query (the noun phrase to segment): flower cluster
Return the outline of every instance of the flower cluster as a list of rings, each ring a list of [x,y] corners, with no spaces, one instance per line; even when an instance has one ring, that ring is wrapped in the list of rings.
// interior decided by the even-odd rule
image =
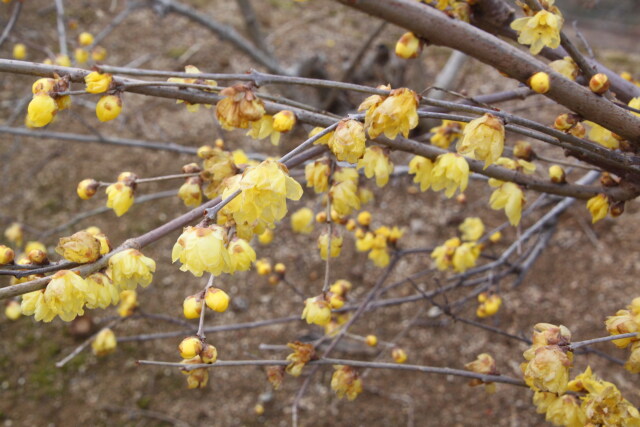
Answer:
[[[571,333],[566,327],[543,323],[539,323],[534,326],[533,342],[531,347],[525,351],[523,355],[527,362],[522,364],[521,367],[526,384],[535,391],[548,392],[562,394],[567,390],[569,379],[569,369],[572,364],[573,354],[570,350]]]
[[[69,78],[40,78],[32,86],[33,97],[28,106],[27,111],[27,116],[24,123],[28,127],[43,127],[52,122],[57,112],[68,108],[71,104],[71,99],[69,95],[60,96],[57,94],[69,90]]]
[[[635,297],[627,308],[616,312],[616,315],[607,317],[605,324],[608,332],[613,336],[621,334],[640,332],[640,297]],[[633,373],[640,373],[640,336],[636,337],[630,337],[613,340],[613,343],[619,348],[628,348],[631,344],[631,352],[628,360],[624,368]]]
[[[395,249],[398,241],[404,233],[403,230],[395,226],[391,228],[384,226],[379,227],[374,230],[370,228],[371,218],[371,214],[367,211],[361,211],[357,218],[357,225],[354,229],[354,233],[356,240],[356,250],[360,252],[369,252],[368,257],[377,267],[384,267],[388,265],[390,261],[390,250]]]
[[[445,153],[437,157],[435,162],[421,156],[414,156],[409,164],[409,173],[415,175],[414,182],[420,184],[421,192],[431,188],[435,191],[445,190],[445,196],[450,199],[458,189],[462,192],[467,188],[469,176],[469,166],[466,160],[461,155],[453,153]]]
[[[417,111],[419,100],[418,95],[414,92],[406,88],[391,90],[389,96],[373,95],[364,100],[358,108],[358,111],[366,111],[364,127],[368,133],[369,137],[373,139],[383,134],[390,139],[395,139],[398,134],[402,134],[405,138],[409,136],[409,131],[417,126],[419,122]],[[382,86],[380,89],[388,90],[391,88]]]
[[[483,292],[478,295],[477,299],[480,304],[479,305],[476,311],[476,315],[480,318],[484,318],[492,316],[496,314],[502,304],[502,298],[496,293],[491,293]]]

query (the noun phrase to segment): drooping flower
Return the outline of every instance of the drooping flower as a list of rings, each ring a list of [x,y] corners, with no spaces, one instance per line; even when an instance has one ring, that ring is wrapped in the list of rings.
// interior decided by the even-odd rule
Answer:
[[[431,173],[433,168],[433,163],[430,159],[420,156],[415,155],[409,163],[409,174],[415,174],[413,182],[420,184],[420,190],[425,191],[431,187],[432,177]]]
[[[366,147],[363,157],[358,162],[358,169],[364,169],[365,177],[369,178],[376,177],[376,185],[379,187],[383,187],[387,184],[389,177],[393,172],[394,166],[390,159],[387,151],[381,147],[377,146],[372,146],[367,148]]]
[[[229,253],[226,247],[227,241],[227,234],[225,229],[219,226],[214,225],[210,227],[186,227],[183,232],[174,245],[172,252],[172,260],[174,263],[179,260],[182,264],[180,271],[188,271],[197,277],[201,277],[205,271],[218,276],[222,273],[227,273],[231,271],[231,261]]]
[[[92,350],[94,355],[101,357],[113,352],[117,346],[117,342],[116,337],[113,331],[109,328],[104,328],[98,333],[94,339],[91,344]]]
[[[100,242],[92,235],[84,231],[80,231],[69,237],[60,238],[55,252],[70,261],[80,263],[89,263],[97,260],[100,256]]]
[[[240,238],[234,237],[229,244],[228,248],[230,265],[230,273],[232,274],[237,271],[246,271],[250,269],[252,264],[256,261],[256,254],[254,250],[246,240]]]
[[[314,217],[313,212],[310,208],[304,207],[298,210],[291,215],[291,226],[294,232],[304,234],[308,234],[312,232],[314,227]]]
[[[452,264],[453,256],[456,250],[461,244],[460,238],[455,237],[450,239],[449,239],[442,245],[437,247],[433,250],[431,254],[431,258],[435,260],[436,267],[442,271],[447,270]]]
[[[530,45],[530,52],[535,55],[539,54],[543,47],[556,48],[560,45],[560,33],[563,23],[563,19],[560,14],[556,14],[546,10],[541,10],[531,17],[525,17],[514,20],[511,24],[511,28],[518,32],[518,43],[526,45]]]
[[[300,376],[303,368],[308,362],[315,359],[316,357],[315,349],[311,343],[304,343],[297,341],[287,343],[287,346],[295,352],[288,355],[286,359],[290,362],[286,368],[286,372],[295,377]]]
[[[330,166],[327,159],[322,159],[307,164],[305,167],[305,176],[307,183],[307,187],[312,187],[316,193],[321,193],[327,191],[328,189],[330,170]]]
[[[400,88],[391,91],[388,97],[382,97],[378,95],[374,95],[368,98],[359,106],[358,111],[366,110],[364,126],[370,138],[375,138],[383,133],[388,139],[395,139],[398,134],[402,134],[405,138],[408,137],[409,131],[417,126],[419,122],[417,111],[419,101],[418,96],[414,91],[406,88]],[[385,90],[389,87],[381,87]]]
[[[430,129],[430,133],[432,133],[430,140],[431,144],[444,149],[448,149],[452,142],[453,142],[462,136],[462,132],[466,124],[466,123],[447,120],[443,120],[441,125]]]
[[[491,195],[489,203],[491,208],[495,210],[504,209],[511,225],[516,226],[519,224],[522,212],[522,208],[526,200],[523,192],[519,185],[511,182],[504,182]]]
[[[245,134],[257,140],[261,140],[270,137],[270,141],[274,146],[278,146],[280,141],[281,133],[274,128],[274,117],[265,113],[259,120],[250,122],[251,129]]]
[[[74,272],[69,270],[60,270],[53,275],[51,280],[43,291],[36,291],[23,295],[22,307],[22,313],[26,315],[30,315],[34,314],[37,321],[50,322],[55,316],[59,316],[63,321],[72,321],[76,316],[84,314],[83,308],[86,300],[86,295],[88,288],[86,281],[80,276]]]
[[[591,214],[592,218],[592,224],[600,220],[605,218],[609,210],[609,204],[608,197],[604,194],[598,194],[594,196],[587,201],[587,208]]]
[[[87,287],[86,298],[86,307],[90,309],[99,308],[105,308],[111,305],[117,304],[120,299],[120,292],[117,286],[112,281],[108,275],[100,272],[95,272],[86,278]]]
[[[365,149],[365,133],[363,124],[355,120],[342,120],[338,125],[333,136],[329,141],[329,147],[338,160],[352,163],[356,163],[364,155]]]
[[[502,154],[504,147],[505,132],[503,123],[499,118],[487,113],[481,117],[470,122],[464,127],[462,139],[457,144],[456,148],[458,152],[463,155],[467,155],[473,158],[485,161],[485,169],[496,161]]]
[[[469,166],[464,157],[454,153],[446,153],[437,157],[435,164],[431,172],[431,186],[435,192],[445,189],[445,196],[450,199],[458,189],[462,192],[467,188],[469,176]]]
[[[254,93],[248,86],[241,84],[236,85],[226,88],[219,93],[226,97],[217,103],[216,108],[216,116],[222,127],[227,130],[231,130],[235,128],[247,129],[249,123],[260,120],[265,113],[264,104]]]
[[[202,201],[201,179],[197,176],[188,178],[178,191],[178,196],[183,202],[187,207],[195,207],[200,205]]]
[[[329,253],[332,259],[339,256],[342,248],[343,240],[342,236],[335,234],[331,235],[331,241],[329,244],[329,235],[325,232],[318,237],[318,247],[320,250],[321,259],[325,260],[329,257]],[[330,249],[328,248],[330,243]]]
[[[151,283],[156,267],[155,261],[143,255],[140,251],[133,249],[125,249],[112,256],[109,260],[109,265],[111,269],[111,277],[114,283],[122,290],[134,290],[138,285],[145,287]]]
[[[113,209],[118,217],[127,212],[134,202],[134,191],[132,186],[122,182],[117,182],[106,187],[106,193],[108,197],[106,207]]]
[[[340,365],[334,366],[334,372],[331,381],[331,388],[335,391],[337,396],[341,399],[345,397],[350,401],[354,400],[362,391],[362,381],[356,370],[352,367]]]
[[[305,307],[302,313],[301,318],[306,320],[308,324],[315,324],[321,326],[327,325],[331,319],[331,309],[328,303],[322,295],[306,299],[305,302]]]
[[[485,228],[482,220],[478,217],[467,217],[459,227],[462,234],[461,238],[465,241],[469,241],[474,242],[481,238],[484,233]]]

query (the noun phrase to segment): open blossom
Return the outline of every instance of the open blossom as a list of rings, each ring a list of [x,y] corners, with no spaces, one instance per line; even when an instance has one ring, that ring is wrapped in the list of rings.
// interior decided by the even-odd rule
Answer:
[[[530,45],[530,52],[535,55],[539,53],[543,47],[556,48],[560,45],[560,33],[563,23],[563,19],[561,15],[545,10],[541,10],[531,17],[525,17],[514,20],[511,24],[511,28],[518,32],[518,43],[526,45]]]
[[[264,104],[254,93],[248,86],[241,84],[236,85],[226,88],[219,93],[226,97],[217,103],[216,108],[216,116],[222,127],[227,130],[238,128],[246,129],[249,125],[249,123],[260,120],[265,113]]]
[[[457,144],[456,148],[458,153],[485,161],[485,169],[496,161],[502,154],[504,147],[505,132],[503,122],[498,118],[488,113],[483,116],[468,123],[464,128],[462,138]]]
[[[312,232],[314,227],[314,218],[313,211],[309,208],[305,207],[298,210],[291,215],[291,226],[294,232],[304,234],[308,234]]]
[[[447,270],[452,264],[453,256],[456,250],[461,244],[460,238],[455,237],[447,240],[443,245],[437,247],[433,250],[431,254],[431,258],[435,260],[436,267],[442,271]]]
[[[271,144],[275,146],[279,145],[281,133],[274,128],[274,117],[265,113],[259,120],[250,122],[251,128],[246,135],[251,137],[257,140],[261,140],[269,137]]]
[[[113,255],[109,260],[109,265],[111,269],[111,277],[114,283],[122,290],[134,290],[138,285],[145,287],[151,283],[156,267],[155,261],[143,255],[140,251],[133,249],[127,249]]]
[[[389,177],[393,172],[394,166],[390,159],[387,151],[381,147],[377,146],[367,147],[362,158],[358,162],[358,169],[364,169],[365,177],[369,178],[376,177],[376,185],[379,187],[383,187],[388,183]]]
[[[117,182],[106,187],[106,193],[108,197],[107,202],[107,207],[113,209],[117,216],[121,216],[128,211],[134,202],[134,191],[132,187],[122,182]]]
[[[608,197],[604,194],[598,194],[587,201],[587,208],[591,214],[592,218],[592,224],[605,218],[609,210],[609,204]]]
[[[85,231],[80,231],[69,237],[64,237],[60,239],[55,251],[69,261],[80,263],[88,263],[97,260],[101,254],[101,244],[95,237]]]
[[[343,242],[342,236],[333,234],[331,237],[330,250],[329,249],[329,235],[325,232],[318,237],[318,248],[320,249],[321,259],[326,260],[330,254],[331,258],[338,257],[340,254]]]
[[[361,204],[358,195],[358,190],[357,185],[351,180],[344,180],[346,181],[338,182],[331,186],[329,193],[333,209],[341,216],[347,216],[354,210],[360,209]]]
[[[325,159],[321,159],[307,164],[305,167],[305,176],[307,183],[307,187],[312,187],[316,193],[321,193],[327,191],[329,182],[330,168],[329,162]]]
[[[338,125],[333,136],[329,141],[329,147],[338,160],[352,163],[356,163],[364,155],[365,149],[365,133],[363,124],[355,120],[342,120]]]
[[[86,301],[86,307],[90,309],[99,308],[105,308],[111,305],[117,304],[120,298],[120,291],[116,285],[112,281],[108,275],[100,272],[95,272],[85,279],[87,284]]]
[[[462,234],[461,238],[465,241],[477,241],[484,233],[485,227],[482,221],[479,217],[467,217],[459,227]]]
[[[417,110],[419,100],[417,94],[412,90],[405,88],[399,88],[391,91],[389,96],[374,95],[364,100],[362,104],[359,106],[358,111],[366,110],[364,126],[368,133],[370,138],[375,138],[383,133],[387,138],[394,139],[401,133],[405,138],[409,136],[409,131],[417,126],[419,121]],[[389,87],[381,87],[385,90]]]
[[[430,133],[432,133],[430,140],[431,144],[444,149],[448,149],[452,142],[453,142],[462,136],[462,132],[466,124],[466,123],[447,120],[443,120],[441,125],[430,129]]]
[[[519,224],[522,212],[522,208],[525,202],[524,194],[521,188],[517,184],[510,182],[505,182],[493,192],[490,198],[490,207],[495,210],[504,209],[511,225],[516,226]]]
[[[446,153],[437,157],[435,164],[431,172],[431,186],[434,191],[439,191],[445,188],[445,196],[450,199],[458,189],[462,192],[467,188],[469,176],[469,166],[464,157],[454,153]]]
[[[354,400],[362,391],[362,381],[356,370],[352,367],[340,365],[334,366],[334,372],[331,381],[331,387],[336,393],[336,395],[340,398],[346,397],[350,401]]]
[[[303,368],[308,362],[315,359],[316,357],[315,349],[312,344],[299,342],[298,340],[287,344],[294,352],[288,355],[286,359],[290,362],[286,368],[286,372],[295,377],[300,376]]]
[[[548,346],[541,346],[534,351],[532,359],[522,365],[525,382],[533,389],[537,391],[545,391],[562,394],[566,391],[569,379],[569,369],[572,363],[570,356],[565,353],[559,346],[553,345]]]
[[[175,262],[179,260],[182,264],[180,271],[188,271],[200,278],[205,271],[215,275],[219,275],[224,272],[229,272],[231,269],[231,259],[226,247],[227,239],[225,229],[219,226],[215,226],[208,227],[186,227],[174,246],[172,252],[172,261]]]
[[[44,290],[40,290],[24,294],[21,306],[23,314],[28,315],[34,314],[37,321],[49,322],[58,315],[63,321],[72,321],[76,316],[84,314],[83,308],[85,303],[88,286],[84,279],[73,271],[67,270],[60,270],[54,274]]]
[[[301,318],[306,320],[308,324],[315,324],[321,326],[327,325],[331,319],[331,309],[328,303],[322,295],[305,299],[305,306]]]
[[[230,265],[230,273],[232,274],[237,271],[247,271],[256,260],[256,253],[246,240],[234,237],[228,245],[228,249]]]
[[[465,242],[455,249],[452,260],[452,263],[454,271],[461,273],[465,272],[468,269],[474,267],[478,258],[480,254],[480,246],[473,242]]]
[[[420,191],[425,191],[430,188],[431,184],[431,174],[433,167],[433,163],[430,159],[420,156],[415,155],[409,163],[409,174],[415,174],[413,181],[415,183],[420,183]]]
[[[183,202],[187,207],[194,207],[198,206],[202,203],[202,199],[201,180],[199,177],[189,177],[186,181],[180,188],[178,192],[178,196]]]
[[[116,337],[113,331],[109,328],[104,328],[98,333],[92,342],[91,346],[93,353],[97,356],[104,356],[116,350],[117,342]]]

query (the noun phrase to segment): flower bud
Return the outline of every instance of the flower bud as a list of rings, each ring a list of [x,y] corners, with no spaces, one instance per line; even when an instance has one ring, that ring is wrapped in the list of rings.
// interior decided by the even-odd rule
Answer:
[[[112,352],[116,349],[117,343],[116,337],[113,331],[108,328],[104,328],[97,334],[91,345],[93,352],[96,356],[104,356]]]
[[[200,352],[200,355],[202,362],[212,364],[210,363],[215,363],[217,360],[218,353],[216,347],[210,344],[207,344],[204,349]]]
[[[272,269],[271,265],[269,261],[265,259],[260,259],[255,262],[256,267],[256,270],[259,275],[267,275],[271,274]]]
[[[112,75],[105,73],[101,73],[94,71],[85,76],[86,90],[88,93],[97,94],[105,92],[109,89],[112,83]]]
[[[94,38],[92,34],[87,32],[83,32],[79,34],[78,39],[79,44],[83,46],[87,46],[91,45],[94,41]]]
[[[15,300],[11,300],[7,302],[5,309],[5,315],[8,319],[12,320],[16,320],[21,317],[22,313],[21,308],[21,306],[19,302]]]
[[[552,182],[556,183],[561,184],[566,182],[566,178],[565,173],[562,167],[558,165],[553,165],[549,167],[549,177]]]
[[[302,313],[301,318],[306,320],[308,324],[315,324],[321,326],[326,326],[331,320],[331,308],[325,299],[321,296],[305,299],[305,307]]]
[[[373,347],[377,346],[378,342],[378,340],[376,336],[371,334],[365,337],[365,341],[368,346]]]
[[[179,351],[181,356],[185,359],[189,359],[194,357],[198,355],[203,349],[203,344],[200,338],[196,336],[192,336],[183,339],[179,345]]]
[[[77,189],[77,193],[80,198],[84,200],[88,200],[96,194],[99,184],[96,180],[92,179],[84,179],[78,183]]]
[[[0,245],[0,265],[3,265],[11,263],[14,259],[15,255],[14,251],[10,248],[4,245]]]
[[[101,243],[92,235],[84,231],[80,231],[68,237],[64,237],[60,239],[55,251],[69,261],[80,263],[87,263],[95,261],[100,257]]]
[[[19,43],[14,45],[13,50],[13,58],[17,60],[22,60],[26,58],[27,50],[25,45],[21,43]]]
[[[392,357],[395,362],[400,364],[405,363],[408,357],[406,353],[402,348],[398,347],[394,347],[392,350]]]
[[[74,51],[74,55],[75,59],[78,64],[84,64],[88,61],[89,57],[89,52],[86,50],[82,48],[76,48]]]
[[[285,264],[281,263],[277,263],[274,267],[274,271],[278,274],[283,275],[286,273],[286,268]]]
[[[120,97],[115,95],[108,95],[102,97],[98,102],[96,106],[96,115],[98,119],[102,122],[110,121],[118,117],[122,109],[122,101]]]
[[[530,161],[534,158],[535,154],[529,142],[520,140],[521,141],[517,141],[513,149],[513,155],[517,158],[525,160]]]
[[[325,223],[327,220],[327,215],[325,211],[323,211],[316,214],[316,222],[321,223]]]
[[[550,82],[548,73],[543,72],[538,72],[531,77],[528,82],[532,90],[538,93],[543,94],[549,91],[550,87]]]
[[[603,172],[601,175],[600,180],[601,185],[602,185],[606,187],[614,187],[619,185],[620,183],[620,179],[614,176],[607,172]]]
[[[201,170],[200,166],[196,163],[189,163],[191,164],[184,165],[182,168],[182,172],[185,174],[199,173]]]
[[[205,297],[205,302],[208,307],[213,310],[217,312],[225,312],[229,305],[230,298],[228,294],[222,290],[217,288],[208,288]]]
[[[284,110],[277,113],[273,116],[273,129],[278,132],[287,132],[292,129],[296,122],[296,118],[293,112],[288,110]]]
[[[272,229],[267,228],[265,231],[258,236],[258,240],[262,245],[266,245],[270,244],[273,240],[274,236],[274,233]]]
[[[607,75],[603,73],[597,73],[590,78],[589,85],[590,90],[597,94],[602,94],[606,92],[609,88],[610,84],[609,79]]]
[[[51,122],[56,114],[58,109],[56,102],[52,97],[43,93],[38,93],[33,97],[28,106],[26,123],[28,127],[41,127],[45,126]]]
[[[214,156],[215,155],[215,151],[211,146],[207,145],[203,145],[197,149],[197,156],[203,159],[206,159]]]
[[[587,208],[590,212],[592,216],[592,224],[606,217],[607,213],[609,209],[609,202],[608,197],[604,194],[598,194],[587,201]]]
[[[34,249],[29,252],[28,252],[27,256],[31,264],[47,264],[48,262],[48,258],[46,253],[38,249]]]
[[[106,60],[107,53],[106,49],[100,46],[97,46],[93,49],[92,54],[92,59],[97,62]]]
[[[225,146],[223,139],[219,138],[215,138],[217,139],[214,142],[214,146],[219,149],[222,150],[226,147]]]
[[[355,220],[351,219],[350,219],[346,222],[345,226],[345,230],[353,232],[357,227],[357,223]]]
[[[183,302],[183,313],[185,318],[190,319],[195,319],[200,317],[201,313],[202,306],[202,302],[201,298],[197,295],[192,295],[185,298]]]
[[[623,201],[617,201],[612,204],[609,212],[612,217],[617,217],[621,215],[624,211],[625,206],[625,202]]]
[[[401,58],[406,59],[416,58],[420,52],[422,47],[422,44],[419,38],[417,38],[412,32],[408,32],[403,34],[396,44],[395,48],[395,52],[397,56]]]
[[[270,275],[268,279],[268,283],[273,286],[277,285],[281,280],[281,276],[279,275],[273,274],[271,275]]]
[[[371,213],[367,211],[363,211],[358,214],[357,218],[357,222],[361,225],[365,227],[369,226],[371,222],[371,217],[372,219]]]

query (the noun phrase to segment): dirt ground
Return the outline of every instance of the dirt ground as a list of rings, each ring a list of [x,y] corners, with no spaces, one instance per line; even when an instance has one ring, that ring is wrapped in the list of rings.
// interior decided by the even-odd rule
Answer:
[[[115,354],[99,359],[86,350],[60,370],[54,365],[84,340],[67,324],[58,320],[43,325],[26,316],[14,322],[0,318],[0,418],[4,426],[37,426],[291,425],[291,402],[303,379],[286,377],[281,390],[273,392],[261,367],[212,369],[208,388],[187,391],[184,376],[175,369],[136,365],[138,359],[178,361],[177,346],[181,337],[120,343]],[[513,275],[498,284],[504,303],[498,315],[482,322],[527,337],[537,322],[565,324],[578,341],[605,335],[604,319],[639,295],[640,242],[631,236],[640,219],[637,203],[630,203],[621,218],[606,219],[592,226],[583,202],[578,202],[563,217],[547,249],[519,287],[512,287]],[[325,368],[315,378],[301,403],[301,423],[306,426],[397,425],[434,426],[545,426],[543,417],[535,413],[529,389],[500,385],[494,395],[469,387],[463,378],[378,370],[366,374],[363,393],[354,402],[339,401],[330,388],[331,368]],[[0,135],[2,182],[0,193],[0,227],[17,220],[27,225],[27,240],[37,239],[43,231],[105,204],[102,194],[84,202],[75,195],[76,183],[87,177],[111,182],[122,171],[130,170],[143,177],[178,173],[182,165],[198,160],[194,156],[89,143]],[[376,334],[380,340],[390,341],[414,318],[415,324],[396,344],[408,351],[408,363],[459,368],[483,351],[494,355],[500,372],[517,378],[526,344],[432,314],[428,302],[387,307],[364,315],[353,328],[354,335]],[[94,96],[75,97],[72,110],[61,114],[46,130],[132,138],[197,147],[223,137],[227,146],[275,155],[284,153],[304,137],[301,131],[286,137],[280,148],[250,140],[238,131],[223,134],[209,109],[193,114],[172,102],[125,93],[123,114],[116,122],[98,123],[93,113]],[[209,72],[241,72],[257,66],[238,51],[190,21],[174,15],[161,18],[147,8],[135,12],[101,43],[108,50],[108,65],[124,65],[143,58],[142,68],[180,70],[189,63]],[[276,56],[285,67],[292,67],[315,52],[320,55],[333,79],[378,23],[332,2],[296,3],[290,0],[256,2],[259,21]],[[481,180],[470,183],[465,206],[432,192],[414,194],[408,176],[397,176],[381,191],[368,182],[377,199],[369,206],[375,225],[400,225],[408,231],[399,244],[402,249],[433,247],[456,234],[458,224],[467,216],[480,216],[488,227],[499,226],[505,218],[487,207],[490,190]],[[273,286],[262,276],[249,272],[218,279],[218,286],[231,294],[233,307],[226,313],[207,317],[207,327],[295,315],[301,312],[302,300],[282,283]],[[202,289],[204,282],[170,264],[170,250],[180,232],[175,232],[142,251],[159,265],[151,286],[139,292],[142,312],[182,319],[182,299]],[[310,297],[320,292],[325,268],[315,249],[318,227],[311,237],[292,234],[287,219],[277,227],[275,240],[267,247],[254,243],[258,255],[288,265],[287,279]],[[43,241],[52,249],[59,238],[92,225],[100,227],[116,245],[187,211],[176,196],[134,206],[121,220],[112,211],[85,219]],[[319,331],[300,321],[208,335],[223,360],[285,358],[287,351],[260,351],[259,344],[282,344]],[[1,47],[0,57],[9,58],[14,41],[29,41],[29,61],[45,60],[37,45],[56,51],[55,9],[45,0],[28,0],[10,42]],[[381,272],[353,248],[353,238],[346,233],[342,256],[332,264],[331,279],[348,278],[354,285],[352,301],[364,296]],[[616,71],[628,70],[640,79],[640,59],[633,39],[586,30],[597,54]],[[79,25],[67,33],[72,41],[82,30],[98,34],[124,6],[123,1],[65,1],[67,15]],[[576,356],[574,375],[589,365],[604,378],[617,384],[631,403],[640,404],[638,381],[620,366],[592,354]],[[458,87],[473,95],[513,88],[517,85],[476,61],[469,60]],[[431,83],[449,55],[448,50],[431,46],[405,69],[406,85],[420,91]],[[0,115],[4,126],[22,126],[23,114],[8,122],[20,100],[28,95],[33,78],[0,74]],[[183,330],[182,326],[158,319],[139,317],[121,323],[115,330],[118,337]],[[561,110],[537,96],[523,102],[504,103],[504,108],[548,124]],[[235,2],[192,0],[189,5],[241,30],[243,24]],[[405,256],[386,283],[391,283],[431,265],[427,254]],[[348,339],[334,356],[370,360],[373,352],[358,341]],[[178,188],[176,181],[139,186],[138,195]],[[402,30],[388,26],[376,42],[392,48]],[[95,326],[109,322],[117,312],[112,308],[88,313]],[[308,191],[300,202],[289,204],[290,211],[306,205],[319,212],[320,200]],[[626,359],[626,353],[605,342],[595,347],[614,357]],[[416,293],[409,283],[387,292],[386,298]],[[504,241],[491,250],[495,256],[515,238],[517,230],[507,229]],[[417,282],[426,289],[435,289],[441,276],[428,275]],[[471,300],[459,314],[474,319],[476,304]],[[6,21],[11,5],[1,4],[0,18]],[[253,407],[263,402],[265,412],[258,416]],[[396,164],[406,164],[408,157],[397,154]],[[559,153],[534,145],[549,157]],[[524,226],[531,225],[540,214],[524,219]],[[548,164],[540,163],[538,174],[544,176]],[[391,361],[387,351],[380,360]],[[576,169],[569,179],[581,176]],[[0,276],[0,287],[9,281]]]

